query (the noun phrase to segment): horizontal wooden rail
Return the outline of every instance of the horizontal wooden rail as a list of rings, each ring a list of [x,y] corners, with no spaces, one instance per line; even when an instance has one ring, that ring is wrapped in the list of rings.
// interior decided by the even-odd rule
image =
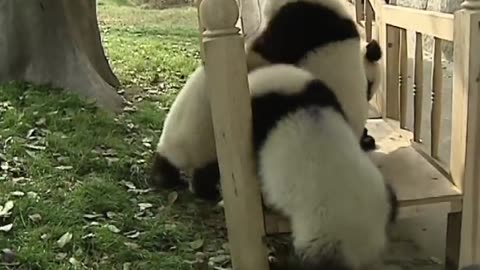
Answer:
[[[453,23],[454,15],[440,12],[420,10],[411,8],[388,5],[382,5],[382,19],[387,24],[421,33],[445,40],[449,41],[453,41]],[[371,1],[375,3],[375,0]]]

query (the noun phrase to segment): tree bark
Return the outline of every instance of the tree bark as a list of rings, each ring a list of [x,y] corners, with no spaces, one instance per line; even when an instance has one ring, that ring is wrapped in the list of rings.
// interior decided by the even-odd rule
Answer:
[[[115,87],[119,86],[119,82],[109,66],[102,46],[96,13],[96,0],[0,0],[0,81],[21,80],[27,81],[37,84],[45,84],[74,91],[86,98],[94,98],[99,106],[110,111],[119,112],[123,106],[123,98],[117,94]]]

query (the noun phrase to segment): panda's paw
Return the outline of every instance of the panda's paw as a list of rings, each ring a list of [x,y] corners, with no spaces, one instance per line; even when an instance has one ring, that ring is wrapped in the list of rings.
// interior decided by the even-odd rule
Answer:
[[[192,181],[192,190],[194,194],[201,198],[209,201],[213,201],[218,202],[220,199],[220,192],[218,187],[220,180],[220,174],[218,164],[216,161],[214,161],[201,168],[194,170]]]
[[[372,151],[376,149],[376,144],[375,139],[371,136],[367,134],[364,134],[361,139],[360,144],[363,150],[366,151]]]
[[[157,153],[156,152],[154,158],[149,181],[150,185],[156,188],[166,189],[170,189],[180,187],[185,187],[185,182],[181,178],[180,170],[173,165],[168,159]]]

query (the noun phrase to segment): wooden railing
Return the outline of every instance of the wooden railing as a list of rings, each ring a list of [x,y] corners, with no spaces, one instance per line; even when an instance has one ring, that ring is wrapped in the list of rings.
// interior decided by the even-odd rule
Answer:
[[[461,9],[453,14],[448,14],[389,5],[380,0],[356,0],[356,21],[364,25],[367,39],[372,39],[372,28],[378,31],[378,39],[385,52],[384,62],[385,70],[382,90],[377,94],[383,118],[395,124],[400,129],[412,131],[412,146],[436,167],[445,173],[451,181],[463,193],[462,213],[461,217],[449,215],[449,240],[451,237],[450,228],[461,226],[461,232],[459,243],[460,264],[480,260],[480,86],[480,0],[464,1]],[[442,45],[453,42],[453,81],[451,92],[444,89],[444,70],[442,66]],[[432,77],[424,73],[424,36],[433,37]],[[441,142],[447,140],[450,135],[450,153],[446,160],[441,160]],[[426,138],[430,144],[429,148],[424,141],[424,131],[429,131],[431,135]],[[409,113],[413,109],[413,125],[408,125]],[[431,89],[426,88],[424,83],[427,78],[431,80]],[[409,33],[415,35],[415,42],[410,42]],[[430,112],[424,115],[427,105],[431,105]],[[445,121],[447,114],[451,114],[451,122]],[[445,122],[452,125],[446,133]],[[426,130],[426,122],[430,123],[430,129]],[[409,61],[413,62],[413,72],[410,67]]]
[[[385,64],[386,68],[384,84],[384,91],[381,98],[381,109],[384,117],[399,121],[399,128],[408,129],[408,118],[410,95],[413,95],[413,140],[420,151],[428,155],[435,164],[448,173],[447,162],[440,160],[440,147],[442,139],[442,121],[448,108],[442,105],[444,101],[442,57],[442,43],[454,41],[454,15],[383,4],[376,0],[366,1],[362,4],[359,0],[356,4],[358,10],[363,6],[364,12],[356,12],[362,16],[358,20],[364,19],[364,23],[367,39],[372,38],[372,30],[374,26],[378,28],[379,38],[386,51]],[[433,49],[431,83],[431,89],[425,89],[424,58],[423,35],[433,36]],[[425,128],[424,125],[426,100],[424,100],[426,90],[430,92],[430,115],[428,119],[430,124],[429,150],[423,144],[422,135]],[[409,59],[413,59],[413,87],[409,88]],[[409,45],[408,32],[415,32],[415,43]],[[413,46],[415,50],[410,50],[409,46]]]

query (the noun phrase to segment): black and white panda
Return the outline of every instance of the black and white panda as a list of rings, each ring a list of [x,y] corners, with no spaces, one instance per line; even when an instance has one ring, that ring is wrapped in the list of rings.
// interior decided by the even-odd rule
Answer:
[[[279,64],[259,68],[249,74],[248,78],[252,96],[253,145],[257,163],[257,168],[265,203],[288,217],[291,223],[294,248],[303,269],[351,270],[377,263],[387,242],[387,225],[396,219],[397,200],[394,191],[384,180],[378,168],[361,148],[351,126],[347,123],[343,108],[331,88],[308,72],[292,65]]]
[[[356,135],[360,140],[368,115],[368,103],[366,95],[367,83],[364,66],[362,48],[363,44],[355,21],[346,7],[346,1],[332,0],[264,0],[261,8],[262,14],[262,23],[258,30],[247,44],[247,63],[249,71],[267,65],[280,63],[297,65],[311,72],[334,91],[345,111],[346,116]]]
[[[206,74],[203,66],[199,66],[190,76],[173,103],[165,119],[161,136],[155,151],[150,179],[150,184],[156,187],[164,188],[185,187],[185,182],[181,177],[181,171],[192,171],[191,190],[200,197],[209,200],[216,200],[219,196],[219,191],[216,187],[220,177],[218,165],[216,161],[216,151],[213,127],[206,83]]]
[[[367,79],[368,86],[367,91],[367,100],[370,101],[379,88],[381,83],[382,73],[382,66],[381,61],[382,55],[382,51],[380,46],[376,40],[372,40],[369,42],[365,42],[366,45],[362,48],[364,52],[364,63],[365,71]],[[363,133],[360,143],[362,147],[365,151],[370,151],[375,149],[376,147],[375,139],[372,136],[368,135],[368,131],[365,127]]]

